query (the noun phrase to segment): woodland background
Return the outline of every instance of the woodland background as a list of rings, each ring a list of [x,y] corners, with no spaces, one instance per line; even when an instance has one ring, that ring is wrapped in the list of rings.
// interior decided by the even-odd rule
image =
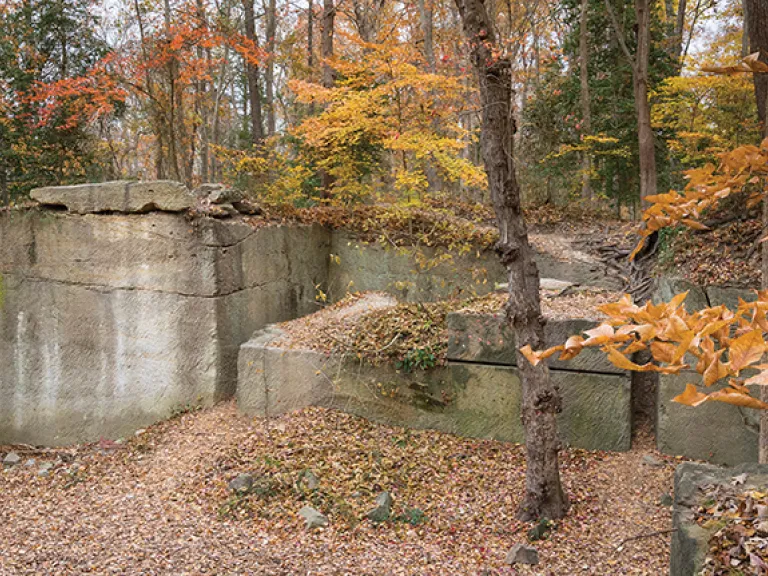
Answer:
[[[1,0],[0,13],[0,204],[18,203],[35,186],[116,179],[175,179],[192,186],[221,180],[247,190],[264,202],[288,202],[300,207],[326,203],[382,202],[415,205],[433,197],[489,202],[478,141],[481,110],[467,44],[454,3],[448,0],[323,0],[322,5],[311,0],[208,0],[155,2],[146,0]],[[516,162],[524,196],[528,201],[583,204],[588,210],[609,209],[623,217],[639,216],[640,180],[637,109],[633,92],[633,62],[639,38],[635,3],[625,0],[489,1],[501,49],[513,64],[512,80],[516,94]],[[711,162],[719,153],[761,140],[753,82],[750,74],[707,75],[699,69],[733,64],[749,53],[741,0],[651,1],[648,70],[648,98],[659,192],[684,186],[683,171]]]

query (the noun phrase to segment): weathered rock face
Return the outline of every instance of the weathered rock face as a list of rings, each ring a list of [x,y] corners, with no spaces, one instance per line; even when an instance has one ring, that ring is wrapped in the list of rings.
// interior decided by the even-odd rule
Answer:
[[[447,314],[448,342],[447,359],[455,361],[476,362],[516,366],[516,337],[513,330],[503,315],[455,312]],[[599,349],[587,349],[570,361],[560,361],[556,355],[548,359],[549,367],[588,372],[625,375],[626,371],[616,368]],[[582,319],[567,319],[565,320],[548,320],[545,329],[546,346],[554,346],[564,343],[570,336],[581,333],[596,326],[599,322]]]
[[[673,398],[683,392],[687,383],[699,384],[703,381],[701,375],[692,371],[672,375],[659,375],[656,408],[656,437],[658,449],[665,453],[709,461],[717,464],[734,465],[747,462],[756,462],[758,455],[758,440],[759,416],[755,410],[714,402],[692,408],[673,402]],[[677,278],[660,278],[653,301],[669,301],[676,293],[689,292],[685,302],[686,310],[690,313],[705,307],[723,305],[735,310],[740,298],[746,301],[755,300],[756,292],[745,289],[721,287],[701,287]],[[691,354],[685,358],[688,364],[695,365],[697,360]],[[709,392],[718,389],[716,384]]]
[[[682,372],[677,375],[659,375],[657,426],[656,436],[658,449],[665,453],[709,461],[717,464],[734,465],[745,462],[756,462],[758,457],[758,444],[759,416],[755,410],[713,402],[693,408],[671,401],[684,391],[686,383],[696,383],[701,381],[701,375],[694,372]],[[718,389],[716,384],[709,392]]]
[[[116,181],[96,184],[37,188],[31,192],[31,198],[44,206],[66,207],[70,212],[82,214],[107,212],[136,213],[149,212],[155,210],[173,212],[178,212],[188,209],[194,204],[195,196],[182,184],[172,181],[156,181],[146,182]]]
[[[525,434],[520,420],[521,384],[515,368],[475,363],[452,363],[446,367],[410,373],[399,372],[391,366],[371,366],[312,351],[277,348],[271,345],[280,335],[278,328],[270,327],[258,333],[240,349],[237,394],[238,407],[248,413],[262,415],[275,415],[312,405],[332,407],[377,421],[416,428],[430,428],[465,436],[522,442]],[[563,440],[570,445],[588,449],[629,450],[631,431],[629,378],[625,375],[552,370],[551,375],[558,384],[563,398],[563,409],[558,422]]]
[[[423,248],[420,255],[433,262],[428,270],[422,269],[413,254],[375,244],[366,244],[351,234],[343,232],[334,232],[331,253],[339,259],[331,263],[329,286],[334,298],[342,297],[350,285],[353,291],[387,291],[406,301],[432,301],[455,295],[469,296],[486,294],[494,290],[495,284],[507,282],[507,273],[494,252],[490,250],[453,256],[447,259],[441,259],[446,250]],[[537,251],[536,260],[542,277],[555,278],[587,285],[617,288],[615,281],[608,277],[597,263],[577,261],[561,261],[552,255]]]
[[[675,489],[673,509],[673,528],[670,559],[670,576],[695,576],[702,570],[709,547],[709,539],[718,528],[717,524],[708,529],[694,522],[694,511],[722,484],[730,489],[735,477],[739,477],[739,488],[745,491],[752,489],[765,491],[768,486],[768,465],[743,464],[733,468],[721,468],[714,465],[685,462],[677,467],[675,474]],[[706,486],[706,491],[699,489]]]
[[[208,404],[234,394],[238,346],[267,323],[294,318],[315,310],[314,285],[327,282],[329,233],[322,228],[308,226],[252,228],[240,222],[205,219],[189,223],[181,214],[73,214],[44,211],[0,215],[0,276],[3,282],[0,303],[0,443],[60,444],[120,436],[169,416],[174,409],[193,404]]]

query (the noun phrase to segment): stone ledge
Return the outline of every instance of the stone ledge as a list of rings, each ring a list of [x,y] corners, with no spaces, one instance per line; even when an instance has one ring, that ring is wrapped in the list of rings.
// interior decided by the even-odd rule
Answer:
[[[30,197],[43,206],[55,206],[67,208],[71,212],[82,214],[107,212],[130,213],[143,213],[153,211],[179,212],[189,209],[194,205],[196,198],[185,186],[175,181],[162,180],[144,182],[122,181],[39,188],[32,190]]]
[[[509,366],[516,366],[516,338],[514,332],[502,314],[481,314],[461,312],[448,313],[446,321],[448,336],[447,359],[453,361],[476,362]],[[589,348],[570,361],[560,361],[557,354],[547,360],[550,367],[574,371],[623,375],[628,372],[616,368],[599,349]],[[591,320],[579,319],[555,320],[547,320],[545,331],[546,346],[553,346],[565,343],[568,337],[582,332],[596,326],[599,322]]]
[[[524,436],[520,416],[521,391],[516,368],[483,364],[455,363],[427,371],[404,373],[389,365],[373,366],[314,351],[278,348],[270,344],[280,336],[279,328],[273,326],[259,332],[239,349],[237,400],[240,409],[247,413],[263,416],[280,414],[314,405],[334,408],[376,421],[415,428],[430,428],[464,436],[523,442]],[[563,399],[563,411],[559,418],[560,432],[565,443],[585,449],[629,450],[631,437],[630,382],[626,375],[600,374],[553,370],[551,374],[559,386]]]

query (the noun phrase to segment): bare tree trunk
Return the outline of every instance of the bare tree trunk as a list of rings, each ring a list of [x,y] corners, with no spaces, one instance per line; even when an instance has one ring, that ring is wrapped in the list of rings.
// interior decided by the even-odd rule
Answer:
[[[760,52],[760,58],[762,62],[768,63],[768,0],[745,0],[747,31],[749,38],[751,53]],[[758,116],[765,134],[766,124],[766,111],[768,100],[768,74],[754,74],[754,80],[755,92],[758,110]]]
[[[742,38],[742,43],[741,56],[745,57],[750,54],[749,50],[750,44],[749,38],[748,23],[748,0],[742,0],[742,15],[743,19]]]
[[[327,88],[333,87],[335,80],[335,75],[332,67],[330,61],[333,56],[333,46],[334,22],[336,9],[333,0],[323,0],[323,8],[321,32],[321,57],[323,61],[322,66],[322,85]],[[325,169],[320,171],[321,186],[323,190],[323,194],[325,198],[330,198],[334,179]]]
[[[246,72],[250,102],[251,124],[251,142],[254,147],[260,147],[263,140],[262,117],[258,66],[253,63],[250,59],[246,57]],[[253,0],[244,0],[245,22],[245,26],[246,38],[252,43],[253,47],[258,47],[258,39],[255,32],[255,18]]]
[[[436,69],[436,64],[434,52],[434,41],[433,36],[434,24],[434,12],[432,4],[432,0],[418,0],[418,6],[420,17],[421,29],[424,37],[423,50],[428,69],[430,73],[435,73]]]
[[[581,134],[587,136],[591,135],[591,119],[588,65],[589,56],[588,51],[588,10],[589,0],[581,0],[580,15],[579,49],[580,71],[580,100],[582,116],[582,125]],[[592,193],[590,180],[592,163],[590,153],[586,149],[582,153],[582,200],[590,205],[592,201]]]
[[[497,47],[493,26],[482,0],[456,0],[466,38],[471,47],[472,59],[478,76],[483,114],[481,131],[482,153],[499,229],[498,252],[509,273],[509,298],[507,316],[516,333],[519,346],[529,345],[536,350],[544,346],[544,319],[540,309],[539,276],[520,205],[520,189],[516,178],[513,153],[515,127],[510,59],[495,57],[494,52]],[[558,519],[566,514],[569,504],[560,482],[558,456],[561,445],[557,431],[557,415],[561,410],[560,393],[550,378],[546,362],[533,367],[518,350],[517,359],[523,389],[522,410],[527,455],[526,492],[518,513],[521,519],[543,518]]]
[[[168,152],[172,177],[177,181],[181,181],[181,173],[179,168],[177,148],[176,125],[177,102],[176,101],[177,91],[178,63],[173,55],[169,59],[168,67],[169,97],[169,106],[167,119],[168,131]],[[170,43],[171,21],[171,17],[170,0],[164,0],[164,14],[166,37]]]
[[[334,83],[334,72],[329,60],[333,57],[333,42],[335,13],[336,9],[332,0],[323,0],[323,8],[321,32],[321,58],[323,59],[322,78],[322,85],[327,88],[333,87]]]
[[[652,0],[635,0],[637,35],[636,49],[634,57],[629,50],[623,28],[616,17],[610,0],[605,0],[606,10],[609,16],[621,48],[632,67],[633,75],[633,88],[638,127],[639,160],[640,174],[640,195],[641,203],[646,197],[657,194],[657,180],[655,154],[655,141],[650,119],[650,103],[648,97],[648,71],[650,51],[650,21],[651,15],[650,4]]]
[[[760,52],[760,60],[768,63],[768,2],[764,0],[744,0],[745,33],[749,38],[750,53]],[[768,74],[754,74],[754,86],[759,120],[762,126],[762,138],[768,138],[768,124],[766,117],[768,106]],[[768,463],[768,411],[761,411],[759,442],[759,463]],[[768,290],[768,243],[764,242],[761,245],[761,287]],[[765,195],[767,191],[764,190],[762,218],[763,238],[768,234],[768,199]],[[760,398],[764,401],[768,401],[768,387],[761,387]],[[768,182],[763,181],[763,186],[768,186]]]
[[[312,74],[314,67],[314,7],[313,0],[308,0],[307,25],[307,62],[310,75]],[[309,114],[314,116],[315,108],[314,101],[309,104]]]
[[[265,75],[265,92],[267,111],[267,134],[272,137],[275,133],[276,127],[274,96],[274,56],[276,41],[275,37],[276,33],[276,0],[269,0],[266,12],[267,19],[266,23],[266,27],[268,59],[266,64]]]

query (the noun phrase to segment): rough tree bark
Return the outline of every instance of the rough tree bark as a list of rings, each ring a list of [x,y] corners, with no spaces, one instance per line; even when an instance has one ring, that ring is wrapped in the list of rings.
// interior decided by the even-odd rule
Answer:
[[[768,0],[745,0],[743,5],[745,10],[745,32],[749,38],[750,53],[760,52],[760,60],[768,63]],[[754,87],[759,120],[762,126],[762,138],[768,138],[768,122],[766,122],[766,114],[768,106],[768,74],[754,74]],[[759,450],[759,462],[768,464],[768,412],[762,411],[760,421]],[[764,242],[761,245],[761,285],[762,289],[768,289],[768,243]],[[764,197],[762,216],[763,233],[762,237],[768,236],[768,199]],[[768,387],[761,387],[760,398],[764,401],[768,401]]]
[[[436,62],[434,52],[434,41],[433,37],[434,23],[434,10],[432,4],[432,0],[418,0],[417,4],[419,12],[421,29],[424,36],[423,50],[428,69],[430,73],[436,73]]]
[[[760,60],[768,64],[768,0],[745,0],[744,5],[746,9],[745,20],[750,46],[750,53],[760,52]],[[754,74],[754,80],[755,92],[759,118],[765,134],[766,131],[766,110],[768,103],[768,74]]]
[[[333,0],[323,0],[323,9],[321,27],[321,57],[323,61],[322,68],[322,85],[327,88],[333,87],[335,80],[335,74],[330,62],[333,56],[333,45],[334,23],[336,10]],[[321,185],[325,199],[331,197],[331,190],[334,181],[332,176],[325,170],[321,170],[320,175]]]
[[[329,60],[333,57],[333,37],[334,31],[335,9],[333,0],[323,0],[323,8],[321,28],[321,58],[323,59],[322,76],[322,85],[327,88],[334,86],[334,72]]]
[[[650,34],[651,0],[636,0],[635,5],[637,37],[635,55],[631,53],[627,45],[624,30],[617,18],[610,0],[605,0],[606,10],[609,16],[620,46],[632,68],[633,76],[633,88],[638,127],[639,160],[640,170],[640,197],[642,202],[646,197],[657,194],[657,179],[655,153],[655,140],[651,124],[650,107],[648,96],[648,72],[650,49]]]
[[[591,135],[591,121],[590,98],[588,70],[588,10],[589,0],[581,0],[580,15],[579,48],[580,80],[580,101],[582,116],[582,135]],[[589,204],[592,200],[592,194],[590,177],[592,162],[589,152],[585,150],[582,154],[582,199]]]
[[[276,28],[276,0],[268,0],[266,8],[266,36],[267,50],[269,54],[265,70],[265,95],[267,111],[267,135],[274,136],[276,129],[276,124],[274,98],[274,59]]]
[[[511,61],[507,58],[496,58],[495,53],[498,47],[494,33],[495,27],[490,19],[482,0],[456,0],[466,38],[471,47],[472,60],[478,76],[482,109],[481,141],[483,158],[500,235],[497,250],[509,273],[509,299],[506,314],[516,333],[519,347],[528,344],[535,349],[543,348],[545,321],[541,312],[539,293],[539,276],[521,209],[519,184],[516,179],[513,151],[515,124],[513,113],[514,94],[511,84]],[[518,350],[517,358],[522,384],[522,420],[524,425],[527,457],[526,492],[517,515],[523,519],[545,518],[556,519],[566,514],[569,504],[560,482],[558,456],[561,445],[558,435],[556,417],[561,408],[561,399],[557,388],[550,379],[546,362],[533,367]]]
[[[254,147],[259,147],[263,140],[262,115],[259,82],[259,73],[258,66],[256,65],[246,57],[246,73],[247,77],[251,112],[251,142]],[[253,0],[244,0],[245,26],[246,38],[251,42],[254,47],[258,47],[258,39],[255,32],[255,18]]]

